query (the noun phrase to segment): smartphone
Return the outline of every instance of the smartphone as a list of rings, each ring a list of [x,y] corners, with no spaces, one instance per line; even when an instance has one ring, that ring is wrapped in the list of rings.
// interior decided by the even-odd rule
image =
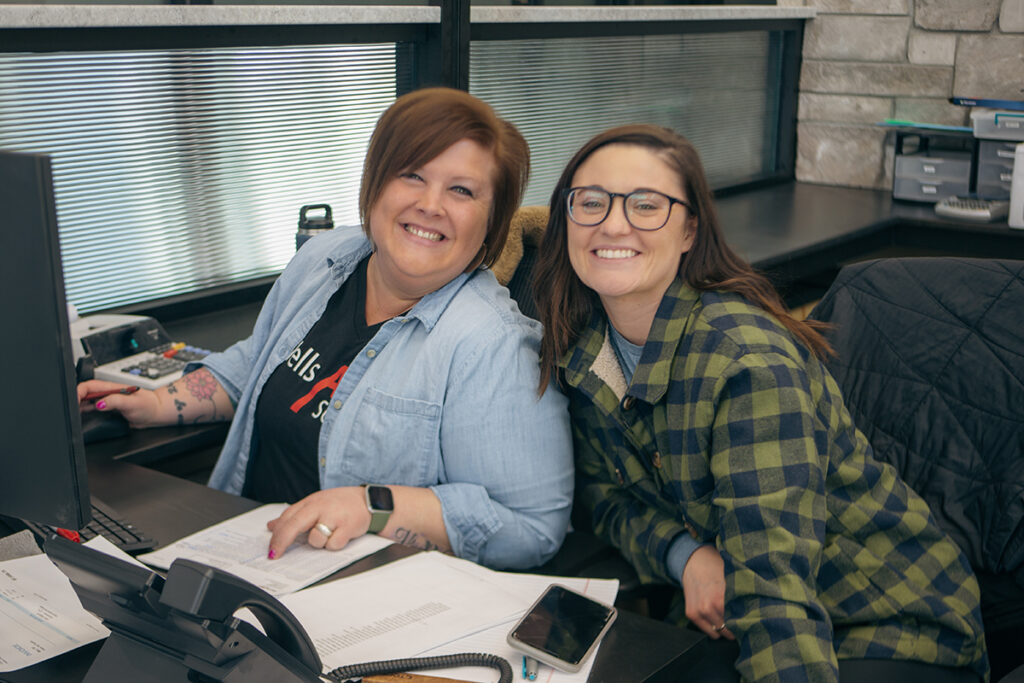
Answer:
[[[616,609],[558,584],[551,584],[508,633],[507,641],[510,646],[541,662],[563,671],[574,673],[580,670],[583,664],[595,649],[616,618]]]

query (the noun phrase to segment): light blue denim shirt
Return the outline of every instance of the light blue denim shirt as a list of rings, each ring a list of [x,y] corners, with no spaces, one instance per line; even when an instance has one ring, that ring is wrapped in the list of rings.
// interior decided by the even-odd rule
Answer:
[[[489,270],[462,275],[419,301],[407,314],[388,320],[354,360],[331,398],[319,436],[319,470],[322,489],[368,483],[430,487],[440,499],[445,526],[454,552],[458,556],[496,568],[528,568],[542,563],[557,551],[567,530],[573,491],[572,445],[566,399],[555,387],[537,397],[540,325],[524,316]],[[253,443],[255,405],[266,380],[323,314],[328,301],[372,248],[359,227],[341,227],[311,239],[301,247],[269,293],[250,337],[201,361],[221,382],[237,409],[227,440],[210,480],[210,486],[236,494],[241,492]]]

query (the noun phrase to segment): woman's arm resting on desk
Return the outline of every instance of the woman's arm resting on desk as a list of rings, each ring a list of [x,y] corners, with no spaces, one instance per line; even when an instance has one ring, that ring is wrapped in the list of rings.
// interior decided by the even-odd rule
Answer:
[[[230,420],[234,414],[234,407],[227,394],[209,370],[201,368],[164,387],[154,390],[140,390],[131,394],[118,393],[125,385],[99,380],[91,380],[78,385],[78,397],[84,411],[94,408],[85,398],[90,393],[108,391],[112,393],[97,400],[94,407],[101,411],[119,411],[133,428],[138,428],[222,421]]]
[[[327,489],[314,493],[287,508],[279,518],[267,524],[272,533],[268,554],[270,558],[280,557],[301,533],[309,532],[308,542],[314,547],[335,550],[341,549],[351,540],[367,533],[371,521],[363,486]],[[443,520],[440,501],[431,489],[401,486],[390,486],[394,502],[394,510],[380,535],[404,544],[426,549],[450,552],[451,548]],[[319,524],[332,531],[329,536],[321,532]]]

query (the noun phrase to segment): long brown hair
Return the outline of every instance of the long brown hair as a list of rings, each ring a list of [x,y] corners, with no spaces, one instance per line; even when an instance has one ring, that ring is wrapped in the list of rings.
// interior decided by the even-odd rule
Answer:
[[[529,176],[529,149],[524,137],[512,124],[499,117],[488,104],[463,91],[449,88],[425,88],[400,96],[380,117],[371,138],[365,161],[360,191],[359,210],[364,232],[370,237],[368,216],[387,184],[402,173],[419,168],[460,140],[469,139],[491,151],[496,163],[492,202],[484,245],[469,269],[494,264],[504,246],[512,217],[519,204]]]
[[[696,220],[695,234],[691,248],[684,254],[679,267],[679,274],[690,287],[699,290],[719,290],[737,293],[772,314],[815,355],[822,357],[832,353],[832,349],[819,331],[828,326],[814,321],[799,321],[788,314],[781,298],[767,278],[757,272],[724,242],[711,192],[698,152],[687,139],[669,129],[652,125],[629,125],[610,129],[594,137],[578,151],[565,168],[551,196],[549,220],[539,251],[534,277],[534,294],[544,331],[540,354],[542,373],[540,388],[542,393],[552,376],[556,374],[557,364],[587,323],[596,307],[601,305],[597,295],[578,278],[570,263],[567,247],[567,222],[564,196],[578,168],[598,149],[611,144],[636,145],[650,149],[677,172]]]

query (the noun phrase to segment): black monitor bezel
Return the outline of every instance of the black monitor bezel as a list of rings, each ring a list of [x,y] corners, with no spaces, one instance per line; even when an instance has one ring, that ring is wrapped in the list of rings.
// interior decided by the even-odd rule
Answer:
[[[77,398],[76,381],[63,272],[50,155],[0,150],[0,211],[4,221],[0,234],[0,318],[6,325],[0,336],[0,357],[5,358],[5,390],[0,401],[0,431],[4,441],[0,449],[0,514],[69,529],[80,529],[90,521],[91,511],[85,452]]]

